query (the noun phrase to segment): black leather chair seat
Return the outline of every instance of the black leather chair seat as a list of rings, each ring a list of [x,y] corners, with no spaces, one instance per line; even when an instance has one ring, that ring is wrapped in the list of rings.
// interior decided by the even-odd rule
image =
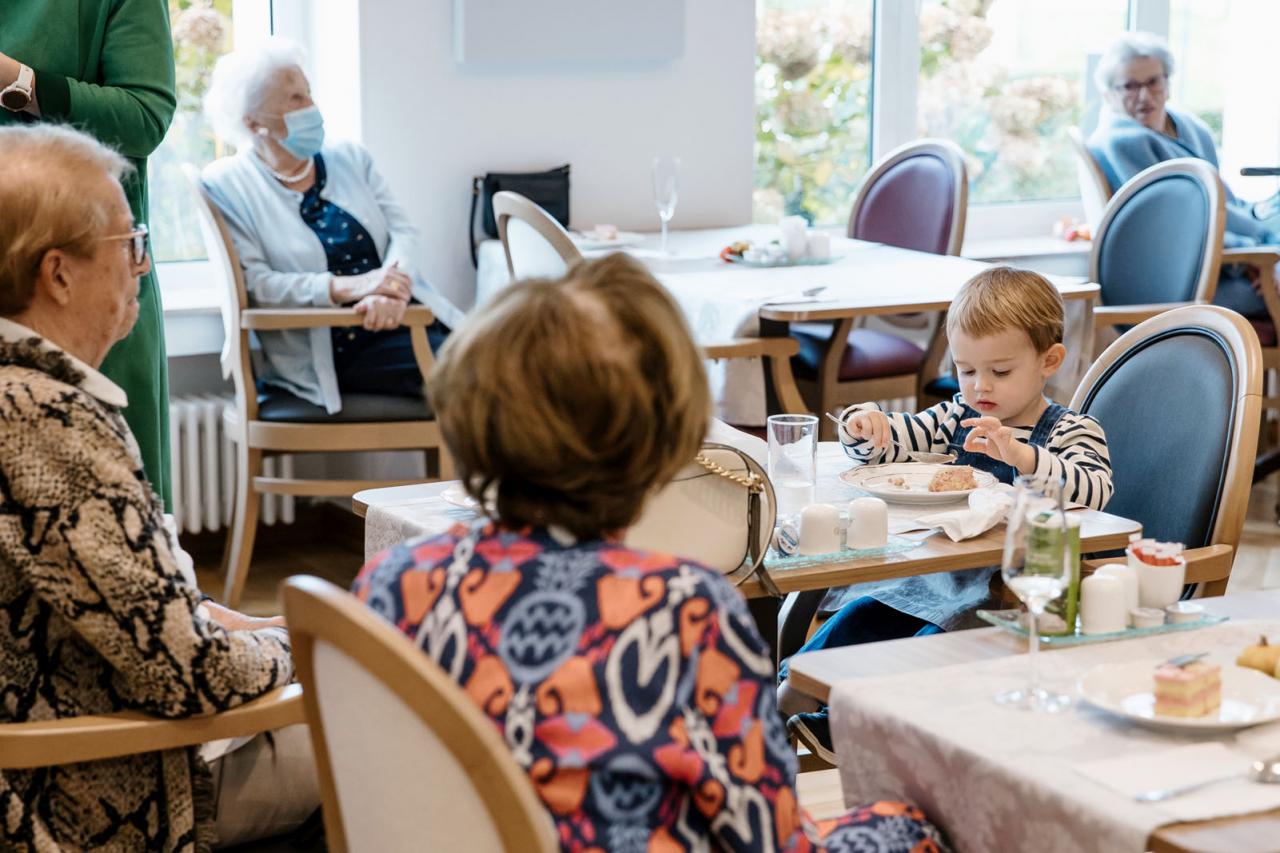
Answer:
[[[350,394],[342,396],[343,406],[340,412],[331,415],[323,408],[277,388],[266,388],[258,394],[259,420],[278,422],[313,423],[398,422],[430,419],[434,415],[426,399],[389,395],[363,394]]]
[[[911,342],[895,335],[870,329],[855,329],[850,332],[841,360],[838,378],[842,382],[912,374],[919,371],[925,356],[923,349]],[[790,335],[800,343],[800,351],[792,360],[793,371],[798,378],[809,379],[816,378],[823,353],[834,329],[830,323],[803,323],[792,325]]]

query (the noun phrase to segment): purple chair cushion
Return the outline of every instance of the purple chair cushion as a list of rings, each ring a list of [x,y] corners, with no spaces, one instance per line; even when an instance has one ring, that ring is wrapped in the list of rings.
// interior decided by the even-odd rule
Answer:
[[[895,335],[869,329],[855,329],[850,333],[840,364],[839,381],[849,381],[905,375],[918,372],[925,356],[922,348]],[[799,379],[816,379],[823,354],[834,330],[834,326],[826,323],[803,323],[791,325],[791,334],[800,344],[800,351],[792,360],[793,371]]]
[[[1249,322],[1257,334],[1259,339],[1260,345],[1264,347],[1272,347],[1277,345],[1277,332],[1273,323],[1269,320],[1257,319],[1249,318]]]
[[[955,177],[944,160],[933,154],[922,153],[903,160],[881,175],[865,194],[862,204],[850,220],[849,237],[935,254],[946,254],[952,224]]]

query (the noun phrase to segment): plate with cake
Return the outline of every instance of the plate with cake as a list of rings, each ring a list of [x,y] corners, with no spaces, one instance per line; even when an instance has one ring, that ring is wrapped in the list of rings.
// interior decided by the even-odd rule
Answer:
[[[1280,720],[1280,682],[1254,669],[1188,656],[1170,661],[1151,660],[1099,665],[1085,673],[1078,682],[1080,697],[1090,704],[1148,727],[1198,731],[1228,731]]]
[[[975,490],[995,485],[997,481],[992,474],[962,465],[927,463],[890,463],[878,465],[864,465],[842,472],[839,476],[842,481],[890,503],[907,504],[936,504],[949,503],[964,499]]]

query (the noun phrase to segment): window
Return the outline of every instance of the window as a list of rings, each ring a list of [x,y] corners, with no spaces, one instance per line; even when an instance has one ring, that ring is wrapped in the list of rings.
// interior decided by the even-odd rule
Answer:
[[[1048,4],[1034,0],[924,0],[919,17],[920,64],[917,103],[919,135],[952,139],[966,152],[972,203],[1057,199],[1078,196],[1075,163],[1064,129],[1081,121],[1085,103],[1093,97],[1087,76],[1087,53],[1100,51],[1126,27],[1126,0],[1078,0],[1069,4]]]
[[[1225,21],[1232,5],[1231,0],[1197,0],[1193,3],[1186,0],[1173,0],[1170,5],[1169,42],[1175,61],[1175,72],[1170,81],[1172,103],[1195,114],[1208,125],[1218,146],[1223,145],[1223,112],[1226,94],[1221,67],[1230,45],[1225,44]]]
[[[176,66],[177,108],[172,123],[163,143],[148,160],[149,214],[155,261],[160,262],[200,260],[206,257],[198,221],[189,201],[189,192],[181,167],[184,162],[202,166],[225,153],[202,114],[202,102],[216,60],[232,48],[232,0],[168,0]]]
[[[872,0],[760,0],[757,5],[756,105],[757,109],[756,171],[753,210],[755,221],[775,222],[783,215],[801,214],[813,224],[828,225],[844,221],[857,186],[870,162],[872,23]]]

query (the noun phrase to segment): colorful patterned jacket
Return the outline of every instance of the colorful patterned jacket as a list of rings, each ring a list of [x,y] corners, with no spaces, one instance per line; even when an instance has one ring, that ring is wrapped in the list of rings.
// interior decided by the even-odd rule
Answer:
[[[917,810],[895,803],[877,803],[830,822],[814,823],[799,809],[795,791],[796,757],[776,708],[773,663],[740,594],[717,573],[667,555],[639,552],[609,541],[581,542],[543,530],[508,532],[484,522],[457,526],[442,536],[408,541],[372,559],[354,583],[357,596],[414,640],[457,681],[495,723],[552,815],[564,851],[669,851],[720,849],[751,851],[932,851],[940,849],[936,833]]]
[[[170,718],[212,713],[238,705],[290,680],[293,671],[286,634],[280,629],[229,632],[196,612],[201,594],[183,579],[173,560],[158,504],[143,473],[134,441],[120,413],[125,393],[100,374],[16,324],[0,318],[0,723],[47,720],[131,709]],[[204,850],[212,843],[213,789],[209,770],[193,748],[52,768],[0,771],[0,850]]]

